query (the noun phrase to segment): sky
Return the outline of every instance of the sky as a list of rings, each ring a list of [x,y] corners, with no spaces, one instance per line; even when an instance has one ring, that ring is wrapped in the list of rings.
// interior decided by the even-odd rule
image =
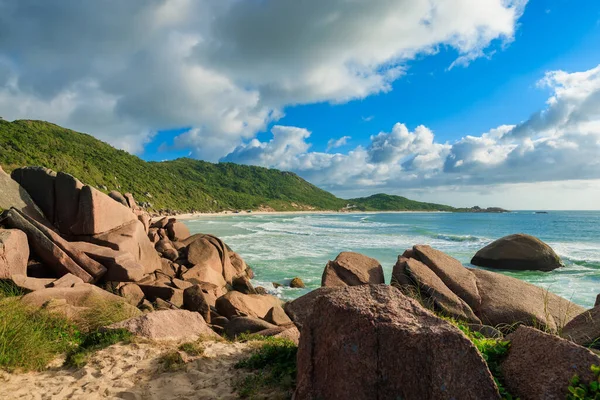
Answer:
[[[349,198],[382,192],[458,206],[499,206],[511,209],[600,209],[600,3],[596,0],[275,0],[107,0],[87,2],[76,0],[0,0],[0,116],[6,119],[42,119],[89,134],[147,160],[160,161],[186,156],[213,162],[234,162],[292,171],[339,196]]]

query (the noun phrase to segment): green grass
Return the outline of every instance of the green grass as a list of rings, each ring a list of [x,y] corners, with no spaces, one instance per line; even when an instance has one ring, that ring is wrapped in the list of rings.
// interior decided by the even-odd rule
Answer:
[[[174,372],[182,369],[186,365],[181,355],[178,351],[170,351],[163,354],[159,359],[160,364],[162,365],[163,370],[170,372]]]
[[[366,199],[344,200],[311,184],[293,173],[259,167],[224,163],[217,164],[185,158],[164,162],[147,162],[122,150],[118,150],[88,135],[80,133],[43,121],[18,120],[11,122],[0,120],[0,164],[8,173],[17,168],[25,166],[41,166],[73,175],[85,183],[96,187],[105,186],[110,190],[132,193],[138,202],[150,202],[155,210],[164,209],[183,212],[196,211],[245,210],[266,206],[279,211],[302,210],[338,210],[355,201],[361,210],[452,210],[447,206],[417,202],[396,196],[388,196],[395,201],[384,201],[375,196]]]
[[[95,331],[84,334],[81,336],[77,347],[73,348],[67,355],[65,365],[70,367],[81,368],[88,362],[90,356],[95,352],[120,342],[128,343],[132,340],[133,336],[129,331],[122,329],[117,330],[99,331]]]
[[[201,356],[204,352],[204,346],[198,342],[188,342],[182,344],[177,348],[181,351],[182,351],[191,356]]]
[[[252,341],[261,341],[250,357],[237,363],[235,367],[252,371],[254,372],[238,383],[237,388],[238,393],[241,398],[252,398],[262,392],[271,390],[282,392],[288,397],[290,397],[295,387],[297,370],[296,363],[297,348],[296,344],[289,340],[285,339],[269,337],[260,337],[257,335],[247,335],[243,340]]]

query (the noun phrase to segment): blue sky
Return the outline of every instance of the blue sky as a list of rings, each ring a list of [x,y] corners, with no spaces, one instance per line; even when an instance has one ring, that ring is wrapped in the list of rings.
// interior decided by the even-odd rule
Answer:
[[[187,156],[216,162],[220,160],[291,170],[329,191],[348,197],[384,192],[457,205],[500,205],[508,208],[589,209],[600,207],[600,21],[600,2],[592,0],[477,0],[374,0],[370,2],[305,0],[224,0],[220,2],[180,0],[80,2],[61,0],[50,3],[0,0],[0,115],[7,119],[40,118],[88,133],[148,160],[158,161]]]

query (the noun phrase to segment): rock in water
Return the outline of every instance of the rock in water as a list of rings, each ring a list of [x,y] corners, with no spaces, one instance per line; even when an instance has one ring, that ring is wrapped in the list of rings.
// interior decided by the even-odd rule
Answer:
[[[296,277],[291,280],[290,285],[291,288],[305,288],[305,285],[301,278],[297,277]]]
[[[590,366],[600,364],[600,358],[589,350],[565,340],[529,327],[520,327],[506,338],[512,343],[508,355],[501,366],[506,386],[511,394],[527,400],[554,400],[565,399],[568,393],[568,384],[576,373],[583,382],[589,382],[594,379],[594,375],[590,370]]]
[[[535,237],[524,234],[515,234],[504,237],[493,242],[477,252],[470,262],[474,265],[496,269],[550,271],[559,268],[563,266],[559,257],[548,245]]]
[[[358,253],[350,252],[343,252],[338,255],[334,261],[330,261],[326,266],[322,278],[322,286],[327,287],[335,287],[352,286],[366,284],[380,284],[385,283],[383,270],[379,262],[374,259]]]
[[[200,314],[184,310],[162,310],[149,313],[118,323],[109,326],[107,329],[125,329],[135,335],[145,337],[153,340],[176,341],[191,341],[196,340],[201,337],[215,338],[216,339],[220,338],[206,323]]]
[[[296,399],[406,399],[500,399],[499,393],[485,362],[475,347],[458,329],[424,309],[415,301],[405,296],[397,289],[386,285],[362,285],[353,287],[347,287],[324,294],[316,299],[311,317],[307,319],[303,327],[298,352],[298,367]]]
[[[0,279],[10,279],[15,275],[27,276],[27,267],[29,255],[29,248],[27,236],[24,232],[16,229],[0,229]]]

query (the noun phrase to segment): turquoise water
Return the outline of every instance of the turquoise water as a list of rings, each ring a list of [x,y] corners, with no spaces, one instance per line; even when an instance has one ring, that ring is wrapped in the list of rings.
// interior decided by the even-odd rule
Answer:
[[[550,272],[502,272],[548,289],[585,307],[593,306],[596,296],[600,291],[600,212],[573,212],[557,211],[544,214],[523,211],[505,214],[417,213],[314,214],[276,214],[217,216],[203,216],[186,222],[193,233],[210,233],[222,238],[229,246],[239,253],[255,271],[255,285],[260,285],[283,298],[295,298],[319,286],[324,266],[341,251],[356,251],[377,259],[383,265],[387,282],[398,255],[415,244],[428,244],[455,257],[467,266],[475,252],[497,238],[514,233],[527,233],[538,237],[550,245],[561,257],[566,267]],[[284,282],[296,276],[302,277],[308,289],[275,289],[270,282]]]

